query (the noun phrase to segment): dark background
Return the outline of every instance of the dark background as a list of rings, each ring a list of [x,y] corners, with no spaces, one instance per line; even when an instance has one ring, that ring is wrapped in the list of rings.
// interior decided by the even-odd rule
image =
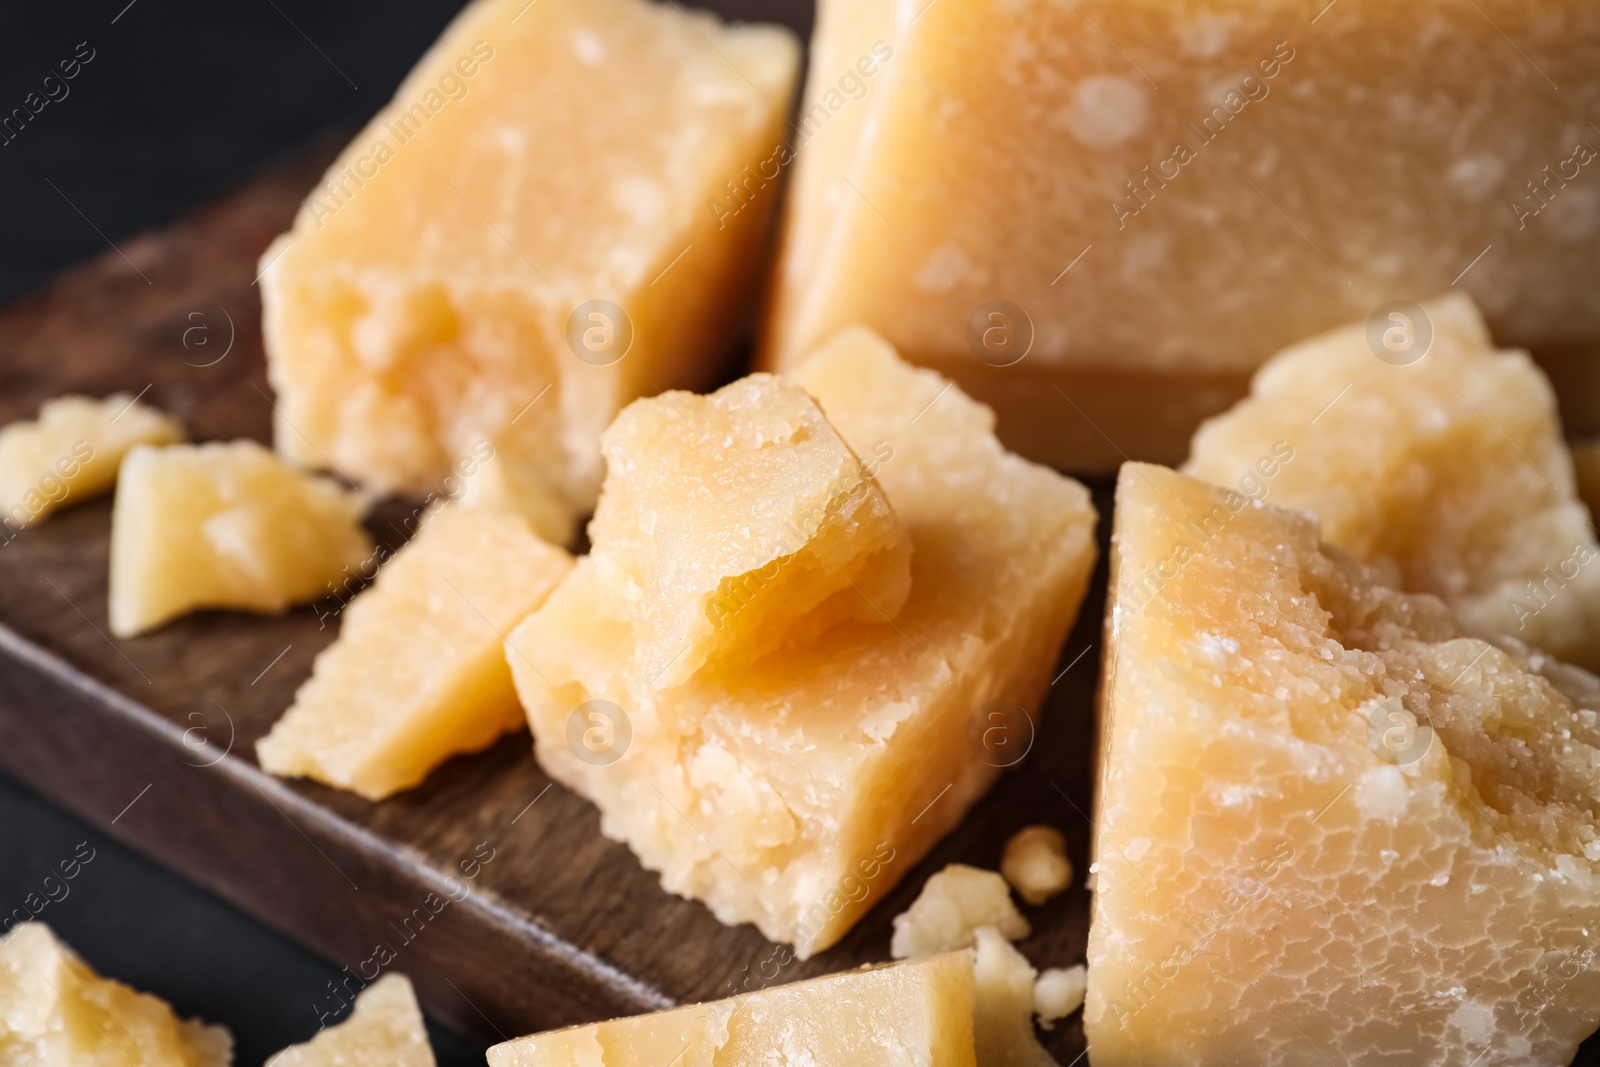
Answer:
[[[34,3],[0,3],[0,115],[7,115],[75,53],[94,56],[14,140],[0,146],[0,300],[26,293],[63,267],[185,212],[320,134],[349,128],[375,111],[462,4],[455,0],[128,0]],[[0,777],[0,908],[7,914],[84,841],[97,851],[63,899],[38,915],[98,971],[170,1000],[181,1013],[227,1024],[235,1034],[240,1067],[254,1067],[279,1048],[310,1038],[318,1025],[311,1003],[339,969]],[[736,17],[777,17],[801,29],[809,28],[811,0],[728,0],[708,5]],[[481,1047],[434,1027],[440,1065],[483,1064]]]

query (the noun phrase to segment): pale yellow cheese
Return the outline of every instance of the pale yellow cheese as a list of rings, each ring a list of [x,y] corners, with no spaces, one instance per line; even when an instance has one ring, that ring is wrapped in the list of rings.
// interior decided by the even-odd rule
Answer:
[[[732,657],[750,663],[783,643],[802,644],[845,620],[877,622],[896,617],[910,590],[911,538],[875,480],[806,392],[789,379],[757,373],[705,397],[678,391],[632,403],[601,438],[609,473],[589,532],[598,578],[630,611],[643,687],[668,687]]]
[[[1008,883],[999,873],[959,864],[951,864],[929,877],[910,909],[894,917],[890,952],[895,959],[924,957],[975,946],[975,930],[981,927],[993,928],[1012,941],[1028,937],[1031,931],[1028,923],[1012,903]]]
[[[1048,1030],[1053,1029],[1054,1023],[1078,1011],[1083,1006],[1087,985],[1087,972],[1083,964],[1065,968],[1050,968],[1040,973],[1034,984],[1033,997],[1034,1012],[1042,1029]]]
[[[309,1042],[284,1049],[268,1059],[266,1067],[434,1067],[436,1062],[429,1044],[422,1017],[409,981],[403,974],[387,974],[358,995],[348,1019],[322,1030]]]
[[[256,746],[262,768],[275,774],[309,776],[376,800],[415,785],[448,756],[483,749],[502,734],[526,725],[502,648],[506,633],[539,605],[572,567],[570,555],[538,538],[520,516],[451,505],[431,517],[418,535],[380,568],[374,585],[356,596],[342,614],[338,639],[317,657],[312,675],[297,692],[294,704]]]
[[[974,960],[975,997],[977,1008],[974,1020],[976,1059],[979,1067],[1056,1067],[1056,1062],[1036,1039],[1033,1022],[1036,970],[1010,942],[1007,935],[994,927],[984,926],[974,932],[976,949]]]
[[[494,1046],[488,1052],[489,1067],[773,1067],[778,1064],[854,1067],[974,1067],[974,972],[971,953],[956,953],[915,962],[848,972],[770,988],[726,1000],[520,1038]]]
[[[276,613],[323,595],[371,556],[371,541],[359,525],[364,501],[327,479],[301,474],[252,441],[132,449],[122,463],[112,518],[109,609],[111,631],[118,636],[133,636],[193,610],[208,608]]]
[[[30,922],[14,927],[0,942],[0,1064],[16,1067],[225,1067],[232,1062],[232,1037],[225,1028],[178,1018],[164,1001],[97,975],[42,923]]]
[[[1038,906],[1071,886],[1074,871],[1066,854],[1064,837],[1058,830],[1047,826],[1029,826],[1019,831],[1007,841],[1001,864],[1001,871],[1007,881],[1027,903]]]
[[[1529,348],[1556,378],[1571,426],[1600,430],[1600,138],[1585,109],[1600,93],[1600,8],[1588,0],[1321,0],[937,0],[821,0],[805,96],[789,145],[799,154],[764,359],[781,368],[848,323],[870,325],[913,361],[937,368],[999,411],[1002,437],[1021,453],[1071,469],[1112,469],[1126,456],[1178,463],[1196,423],[1244,394],[1249,374],[1277,349],[1401,299],[1419,300],[1455,285],[1479,298],[1500,341]]]
[[[566,526],[592,506],[602,473],[597,438],[623,404],[637,395],[707,381],[731,340],[763,245],[772,188],[733,218],[719,218],[706,203],[759,164],[779,137],[793,92],[799,50],[790,32],[773,26],[728,26],[702,12],[640,0],[479,0],[463,11],[313,191],[294,224],[262,257],[263,325],[277,402],[276,447],[299,464],[334,467],[379,490],[429,490],[457,458],[487,440],[513,482],[542,497],[534,517],[557,512]]]
[[[1467,634],[1436,597],[1400,593],[1342,553],[1322,548],[1311,519],[1152,465],[1127,465],[1119,479],[1113,549],[1096,829],[1097,882],[1089,941],[1085,1030],[1095,1067],[1397,1063],[1566,1064],[1600,1019],[1600,980],[1592,946],[1600,920],[1600,680],[1501,639],[1501,646]]]
[[[993,436],[993,414],[935,374],[910,368],[870,332],[851,330],[794,372],[856,455],[877,458],[876,480],[912,538],[911,594],[893,622],[843,622],[808,644],[782,647],[755,662],[733,661],[667,690],[641,690],[633,683],[640,635],[586,557],[540,609],[510,636],[508,658],[546,770],[599,805],[604,833],[627,843],[669,890],[702,900],[726,923],[749,921],[806,956],[832,944],[962,816],[1006,764],[1033,742],[1027,734],[1094,563],[1094,510],[1082,485],[1006,453]],[[994,710],[1010,711],[1016,735],[1003,757],[987,744]]]
[[[1184,471],[1253,497],[1313,513],[1320,519],[1323,538],[1365,561],[1396,567],[1398,584],[1408,591],[1434,593],[1453,605],[1470,625],[1506,632],[1572,663],[1600,668],[1600,547],[1586,506],[1579,501],[1550,383],[1523,352],[1496,350],[1471,299],[1456,294],[1401,313],[1375,334],[1362,322],[1298,344],[1275,356],[1256,376],[1250,397],[1200,428]]]
[[[8,541],[15,531],[40,520],[59,506],[92,498],[113,486],[122,457],[137,444],[162,445],[182,441],[184,434],[178,423],[127,394],[117,394],[98,400],[70,395],[45,402],[36,420],[11,423],[0,430],[0,536]]]

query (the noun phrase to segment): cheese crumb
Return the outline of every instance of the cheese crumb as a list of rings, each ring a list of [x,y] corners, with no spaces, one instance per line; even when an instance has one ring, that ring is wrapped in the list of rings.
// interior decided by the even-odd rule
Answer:
[[[1033,1028],[1034,991],[1037,972],[1020,952],[1008,942],[1003,931],[990,926],[983,926],[973,931],[977,950],[974,964],[975,1004],[973,1031],[977,1063],[990,1067],[1054,1067],[1055,1061],[1039,1043]]]
[[[1054,828],[1043,826],[1029,826],[1018,832],[1007,842],[1002,859],[1001,871],[1005,879],[1029,905],[1039,905],[1071,886],[1074,875],[1072,865],[1065,852],[1065,843],[1062,834]]]
[[[1069,1016],[1080,1009],[1084,1002],[1087,985],[1087,971],[1085,965],[1077,965],[1069,968],[1050,968],[1041,973],[1035,982],[1033,994],[1034,1013],[1038,1016],[1040,1026],[1046,1030],[1052,1030],[1055,1021]]]
[[[919,896],[908,910],[894,918],[890,953],[894,959],[919,958],[972,947],[976,944],[975,931],[980,927],[993,927],[1012,942],[1030,935],[1029,924],[1012,903],[1006,881],[998,873],[952,863],[929,878]]]

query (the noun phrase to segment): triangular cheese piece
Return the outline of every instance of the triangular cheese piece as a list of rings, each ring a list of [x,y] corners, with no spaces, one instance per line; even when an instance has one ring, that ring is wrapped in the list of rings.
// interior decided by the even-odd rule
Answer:
[[[1483,1063],[1566,1064],[1600,1018],[1600,973],[1593,964],[1600,912],[1600,680],[1497,637],[1498,645],[1468,634],[1436,597],[1400,593],[1342,553],[1322,547],[1313,521],[1162,468],[1128,464],[1118,483],[1109,611],[1096,846],[1096,879],[1084,1024],[1096,1067],[1139,1064]]]
[[[266,1067],[421,1067],[436,1067],[422,1018],[409,980],[400,974],[388,974],[358,994],[349,1019],[323,1030],[308,1042],[286,1048],[269,1059]]]

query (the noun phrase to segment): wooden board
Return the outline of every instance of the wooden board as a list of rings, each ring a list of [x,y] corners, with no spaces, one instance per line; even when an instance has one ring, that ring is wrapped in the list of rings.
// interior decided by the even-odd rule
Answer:
[[[1030,914],[1037,933],[1021,947],[1040,966],[1083,960],[1089,903],[1080,878],[1087,865],[1097,648],[1104,565],[1064,657],[1031,753],[928,858],[906,874],[839,946],[812,960],[777,966],[774,947],[751,927],[725,928],[701,905],[667,894],[626,848],[601,836],[596,810],[539,771],[527,734],[507,738],[486,753],[452,760],[416,790],[376,805],[316,784],[283,781],[260,773],[252,752],[336,632],[319,617],[335,602],[274,618],[218,613],[190,616],[153,634],[119,642],[107,636],[106,605],[109,498],[73,506],[0,547],[0,769],[355,972],[385,944],[435,1017],[486,1040],[718,996],[887,959],[891,918],[910,903],[926,876],[954,859],[994,869],[1008,834],[1031,822],[1053,824],[1067,833],[1081,886]],[[329,145],[271,171],[219,203],[69,271],[41,292],[0,312],[0,423],[32,415],[43,399],[68,392],[136,394],[179,417],[197,439],[269,438],[272,411],[260,335],[255,260],[290,218],[335,148]],[[1076,1018],[1049,1036],[1064,1064],[1083,1051]],[[394,547],[403,536],[381,508],[371,531]],[[494,856],[467,881],[459,865],[476,851]],[[308,1004],[339,1005],[325,990],[307,990]]]

